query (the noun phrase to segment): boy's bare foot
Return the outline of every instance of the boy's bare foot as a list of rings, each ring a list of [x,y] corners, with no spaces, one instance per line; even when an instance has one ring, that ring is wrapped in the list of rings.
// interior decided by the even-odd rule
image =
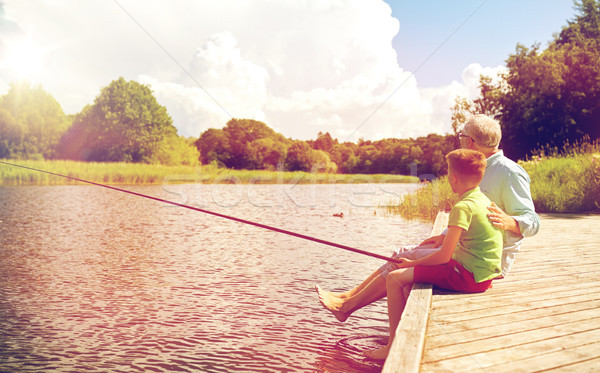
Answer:
[[[344,304],[344,300],[330,293],[323,290],[317,285],[315,285],[315,290],[317,291],[320,303],[322,304],[324,308],[328,310],[335,316],[338,321],[343,322],[350,316],[341,310]]]
[[[371,350],[363,352],[363,354],[367,357],[371,359],[380,360],[384,360],[386,359],[389,352],[389,345],[388,347],[387,345],[383,347],[375,350]]]

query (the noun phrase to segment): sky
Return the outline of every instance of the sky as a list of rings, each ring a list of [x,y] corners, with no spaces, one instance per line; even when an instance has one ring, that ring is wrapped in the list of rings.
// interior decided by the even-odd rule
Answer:
[[[480,74],[494,75],[505,70],[505,61],[519,42],[527,47],[539,42],[543,48],[574,14],[572,0],[235,0],[86,0],[0,0],[0,95],[8,91],[10,83],[24,79],[35,85],[40,85],[56,99],[67,114],[77,114],[85,105],[92,104],[101,89],[120,77],[148,85],[161,105],[166,107],[180,136],[197,137],[208,128],[223,128],[230,118],[248,118],[262,121],[286,137],[305,140],[316,138],[319,132],[328,132],[340,141],[376,140],[384,138],[413,138],[433,133],[445,134],[451,132],[450,109],[456,96],[475,98]]]

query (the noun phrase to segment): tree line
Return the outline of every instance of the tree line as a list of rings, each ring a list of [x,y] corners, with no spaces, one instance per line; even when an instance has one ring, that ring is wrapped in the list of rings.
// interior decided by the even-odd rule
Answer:
[[[186,165],[209,164],[236,169],[255,169],[340,173],[441,174],[445,173],[444,155],[456,146],[454,136],[431,135],[416,139],[387,139],[376,141],[340,142],[328,133],[319,133],[317,139],[308,141],[288,139],[260,121],[234,118],[228,121],[223,129],[209,129],[203,132],[198,139],[188,139],[178,136],[165,107],[159,104],[148,86],[120,78],[103,88],[93,102],[74,115],[65,115],[59,103],[40,87],[33,87],[25,82],[13,83],[6,95],[0,97],[0,158],[67,159],[83,161],[156,163],[170,165]]]
[[[159,104],[148,86],[119,78],[103,88],[92,104],[84,107],[81,112],[67,117],[57,101],[39,86],[33,87],[27,82],[11,83],[8,93],[0,98],[0,158],[21,159],[70,159],[83,161],[159,163],[169,165],[194,165],[198,163],[199,154],[191,141],[178,136],[165,107]]]
[[[200,153],[200,158],[203,164],[211,164],[234,169],[257,169],[320,172],[357,173],[370,174],[379,173],[424,175],[422,174],[443,175],[446,171],[444,155],[457,146],[456,135],[437,135],[433,134],[415,139],[385,139],[377,141],[340,142],[328,133],[319,133],[317,139],[305,141],[289,139],[271,129],[265,124],[256,120],[234,118],[229,121],[223,129],[209,129],[203,132],[195,143]]]
[[[538,43],[528,48],[518,43],[515,53],[509,56],[506,62],[508,71],[497,80],[484,76],[480,77],[480,94],[475,100],[458,97],[453,108],[452,124],[455,131],[463,124],[468,114],[477,112],[491,115],[500,121],[503,133],[501,145],[506,155],[514,159],[524,159],[540,148],[561,148],[565,142],[574,143],[588,137],[592,140],[600,138],[600,0],[582,0],[574,2],[575,17],[555,35],[546,49],[542,50]]]

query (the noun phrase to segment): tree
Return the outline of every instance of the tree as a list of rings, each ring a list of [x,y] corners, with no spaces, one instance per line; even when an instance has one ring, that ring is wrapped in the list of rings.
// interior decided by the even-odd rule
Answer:
[[[17,83],[12,83],[7,94],[0,99],[0,110],[4,111],[0,116],[0,140],[6,156],[18,158],[35,158],[39,157],[52,158],[56,156],[56,148],[61,137],[70,126],[70,120],[64,113],[60,105],[50,94],[43,90],[41,86],[33,87],[25,81]]]
[[[320,172],[337,172],[337,165],[331,161],[327,153],[321,150],[312,149],[306,141],[294,141],[288,149],[285,164],[286,170],[291,171]]]
[[[313,164],[313,160],[311,156],[313,151],[307,143],[303,141],[295,141],[288,149],[288,150],[285,162],[285,169],[289,171],[310,171]]]
[[[514,53],[507,58],[508,71],[498,83],[493,84],[484,77],[481,78],[480,97],[472,102],[462,98],[457,98],[453,111],[452,121],[455,131],[464,120],[467,114],[476,112],[490,115],[500,120],[503,134],[501,145],[506,155],[515,159],[523,159],[541,146],[560,147],[566,142],[575,142],[588,135],[593,140],[600,138],[600,1],[596,0],[575,1],[576,16],[560,32],[545,50],[540,50],[539,43],[529,48],[518,44]]]
[[[264,162],[264,156],[256,152],[264,152],[264,148],[252,143],[261,139],[271,139],[273,144],[280,143],[287,147],[287,139],[270,128],[262,122],[249,119],[234,119],[229,121],[223,130],[226,133],[229,140],[229,151],[231,155],[228,166],[237,169],[258,169],[265,168]],[[276,159],[276,161],[281,161],[284,159]],[[275,154],[272,157],[278,158]],[[281,145],[276,147],[281,149]]]
[[[287,149],[286,144],[272,137],[264,137],[266,138],[261,138],[250,143],[248,147],[248,162],[254,169],[261,169],[276,170],[281,163],[282,165],[285,160]]]
[[[333,147],[338,144],[337,139],[333,139],[328,132],[325,133],[319,132],[316,140],[312,141],[308,141],[309,144],[313,149],[320,150],[330,153]]]
[[[262,122],[249,119],[240,119],[232,118],[223,129],[209,129],[202,133],[196,144],[201,154],[201,161],[206,164],[214,161],[223,166],[238,169],[276,169],[280,163],[284,162],[286,154],[290,141],[270,128]]]
[[[346,166],[350,166],[354,167],[354,164],[350,163],[347,163],[350,158],[354,156],[354,152],[355,144],[347,142],[340,144],[335,144],[332,148],[330,152],[330,157],[331,161],[335,163],[339,172],[344,173],[351,173],[350,169],[347,169]]]
[[[567,25],[561,31],[554,43],[558,45],[573,44],[587,44],[589,43],[597,45],[600,41],[600,3],[596,0],[582,0],[578,1],[574,1],[574,8],[578,13],[574,20],[570,20]]]
[[[506,80],[512,89],[502,98],[504,111],[502,116],[503,136],[502,145],[509,157],[522,158],[541,146],[561,147],[565,141],[574,142],[588,134],[592,139],[600,138],[600,54],[598,50],[575,44],[556,44],[539,53],[536,47],[529,49],[519,45],[516,53],[510,56],[507,62],[510,72]]]
[[[201,134],[199,138],[195,143],[196,148],[199,150],[201,162],[204,164],[209,164],[216,162],[219,166],[224,167],[228,165],[232,156],[229,150],[229,138],[227,133],[220,129],[210,128]]]
[[[154,163],[159,161],[156,157],[163,141],[176,137],[176,129],[172,124],[172,120],[164,106],[159,105],[150,88],[134,81],[126,81],[121,77],[102,89],[92,105],[88,105],[75,118],[73,126],[61,141],[61,156],[74,159],[94,161],[116,161]]]
[[[16,158],[20,151],[24,136],[24,130],[14,119],[10,112],[0,107],[0,158]]]
[[[200,155],[193,142],[183,137],[175,136],[168,136],[160,144],[159,148],[153,156],[156,163],[173,166],[181,165],[190,166],[194,166],[198,165]]]

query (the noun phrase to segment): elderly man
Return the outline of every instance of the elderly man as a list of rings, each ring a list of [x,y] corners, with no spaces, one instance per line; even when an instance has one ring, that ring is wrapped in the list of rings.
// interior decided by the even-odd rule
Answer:
[[[476,150],[484,154],[488,163],[479,189],[494,203],[489,208],[490,212],[488,216],[492,223],[503,231],[502,277],[507,275],[520,248],[523,238],[534,235],[538,232],[540,225],[539,217],[535,212],[530,191],[530,178],[522,167],[504,156],[499,147],[501,136],[501,129],[498,121],[483,115],[475,115],[470,118],[458,135],[462,148]],[[331,311],[338,320],[343,322],[355,311],[386,296],[386,276],[398,267],[389,261],[373,273],[358,286],[346,292],[341,293],[327,292],[316,286],[320,302],[327,310]],[[418,246],[409,250],[401,248],[395,252],[393,258],[417,259],[428,255],[442,244],[445,236],[445,231],[442,235],[431,237],[425,240]]]

